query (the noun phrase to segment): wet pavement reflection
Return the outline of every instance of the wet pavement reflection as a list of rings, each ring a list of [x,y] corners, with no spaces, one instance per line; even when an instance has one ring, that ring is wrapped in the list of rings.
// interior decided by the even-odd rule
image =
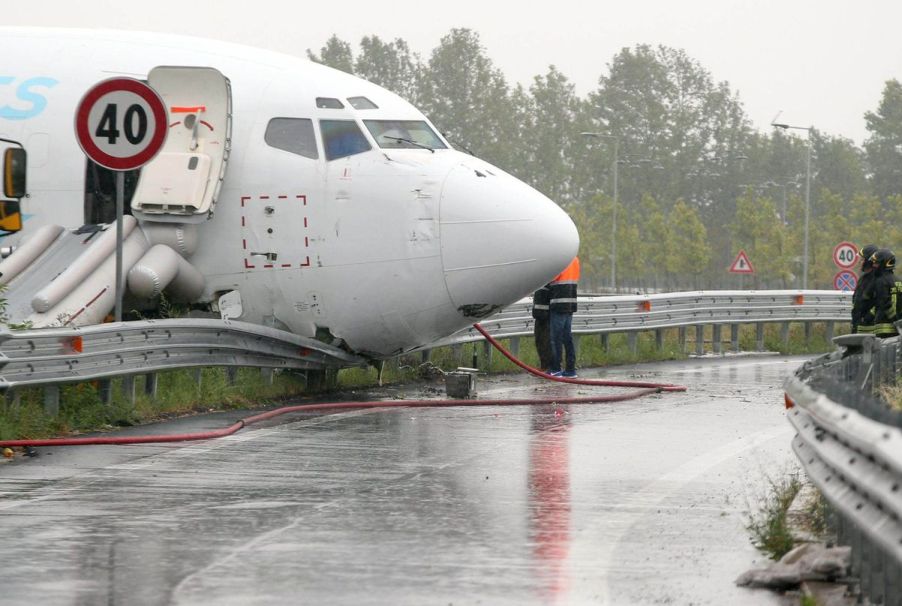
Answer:
[[[772,356],[736,356],[580,372],[585,377],[628,378],[688,384],[690,390],[612,404],[350,411],[331,415],[301,414],[215,441],[190,444],[40,449],[41,456],[0,464],[0,542],[8,555],[0,569],[0,586],[10,604],[37,600],[48,604],[783,604],[776,594],[734,587],[733,578],[764,559],[751,546],[744,528],[749,503],[760,495],[769,479],[795,468],[789,446],[792,432],[783,415],[781,382],[803,359]],[[578,396],[599,389],[548,383],[518,375],[479,378],[479,397]],[[246,413],[232,412],[187,419],[154,429],[177,432],[221,426]],[[432,386],[382,389],[376,397],[442,397]]]

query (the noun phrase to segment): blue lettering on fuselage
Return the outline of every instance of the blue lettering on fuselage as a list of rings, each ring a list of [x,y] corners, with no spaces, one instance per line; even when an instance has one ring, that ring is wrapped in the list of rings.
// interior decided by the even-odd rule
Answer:
[[[40,92],[35,92],[32,88],[51,88],[58,84],[58,80],[47,77],[36,77],[20,80],[13,76],[0,76],[0,91],[15,87],[15,96],[17,103],[0,105],[0,119],[13,120],[25,120],[33,118],[42,113],[47,105],[47,98]]]

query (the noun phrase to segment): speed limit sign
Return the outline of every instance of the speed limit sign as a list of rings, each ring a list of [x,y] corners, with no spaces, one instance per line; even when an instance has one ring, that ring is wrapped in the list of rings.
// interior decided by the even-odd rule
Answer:
[[[845,269],[853,267],[855,265],[858,255],[858,249],[853,243],[847,242],[841,242],[834,248],[833,255],[834,263],[839,267]]]
[[[117,77],[99,82],[83,96],[76,110],[75,121],[76,136],[79,144],[86,155],[97,164],[116,171],[128,171],[142,166],[151,160],[161,149],[168,133],[166,108],[160,96],[148,84],[132,78]]]

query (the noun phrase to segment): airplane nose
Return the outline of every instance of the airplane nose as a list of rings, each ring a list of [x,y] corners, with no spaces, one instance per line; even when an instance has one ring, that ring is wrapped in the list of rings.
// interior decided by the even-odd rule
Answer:
[[[579,245],[578,232],[570,217],[550,199],[521,181],[489,165],[468,162],[460,164],[451,170],[443,186],[440,206],[441,246],[445,280],[452,302],[464,316],[474,318],[484,317],[518,300],[546,283],[564,269],[577,253]]]

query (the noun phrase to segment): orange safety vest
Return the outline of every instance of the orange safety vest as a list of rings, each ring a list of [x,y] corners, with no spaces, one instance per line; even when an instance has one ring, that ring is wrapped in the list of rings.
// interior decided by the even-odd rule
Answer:
[[[580,276],[580,263],[578,257],[574,257],[570,264],[556,277],[552,281],[552,283],[578,283]]]
[[[577,309],[577,285],[580,274],[580,264],[578,258],[575,257],[567,267],[551,283],[551,292],[550,311],[553,313],[564,313],[573,314]]]

